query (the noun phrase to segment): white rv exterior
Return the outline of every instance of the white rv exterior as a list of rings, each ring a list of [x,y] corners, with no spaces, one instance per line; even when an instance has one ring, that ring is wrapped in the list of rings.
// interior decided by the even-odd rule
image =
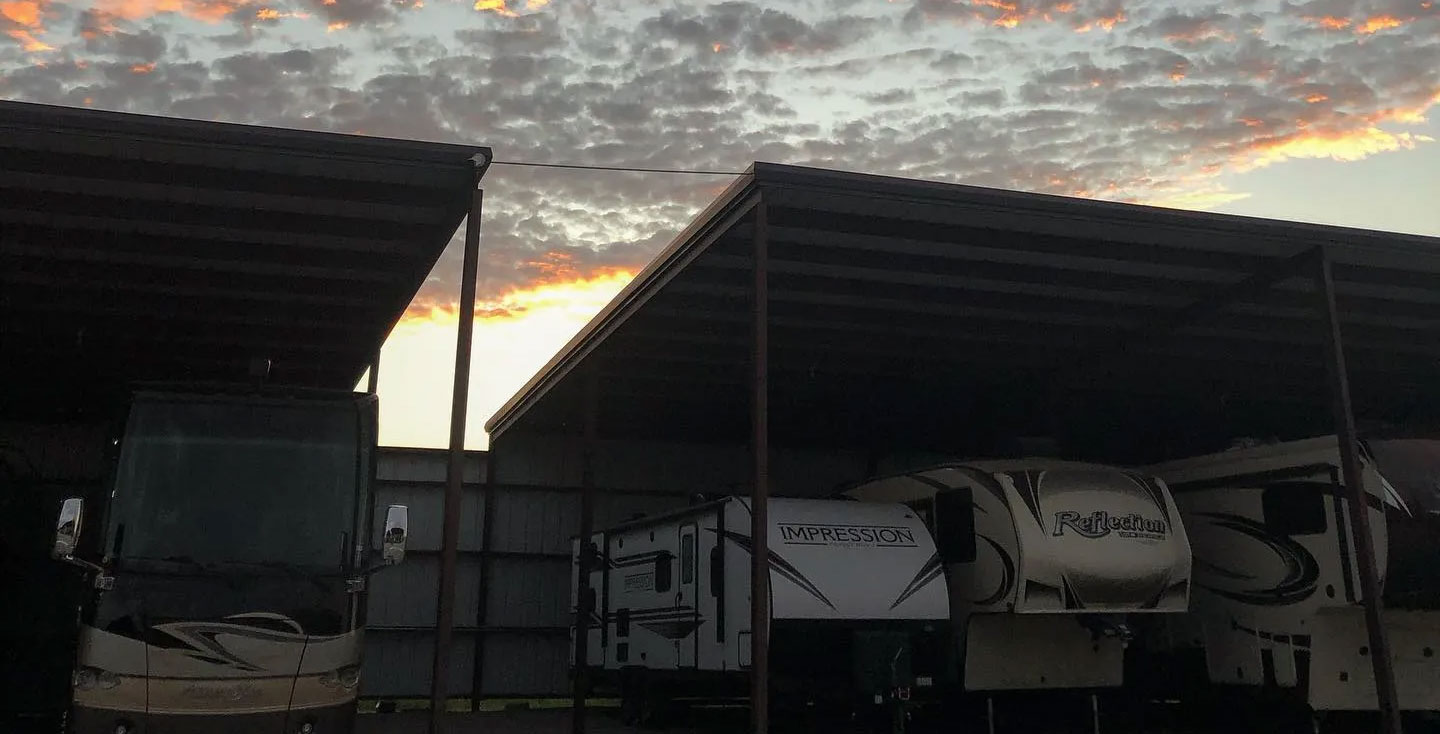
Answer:
[[[1170,484],[1193,541],[1197,567],[1193,611],[1182,623],[1168,624],[1164,642],[1170,649],[1201,648],[1211,683],[1293,690],[1313,711],[1372,710],[1377,706],[1350,515],[1355,510],[1345,496],[1337,438],[1332,436],[1233,450],[1149,467]],[[1369,440],[1362,445],[1363,477],[1385,608],[1384,616],[1403,710],[1440,711],[1440,543],[1440,441],[1420,439]]]
[[[1192,562],[1185,528],[1166,485],[1152,476],[1105,466],[1047,460],[959,462],[869,481],[844,493],[867,502],[903,503],[920,513],[935,533],[948,579],[956,642],[963,664],[963,690],[981,692],[1115,687],[1124,683],[1124,649],[1131,633],[1124,615],[1186,611]]]
[[[851,693],[869,702],[876,693],[888,697],[896,689],[933,683],[923,659],[938,646],[924,643],[925,635],[942,635],[949,613],[945,580],[937,562],[935,545],[918,515],[904,505],[775,498],[768,501],[771,628],[770,670],[774,687],[783,691],[788,683],[803,685],[806,692]],[[677,689],[689,683],[713,691],[724,680],[743,683],[750,664],[751,512],[748,498],[732,497],[641,520],[596,533],[589,581],[594,594],[585,665],[623,687],[638,676]],[[842,685],[815,686],[827,677]],[[573,571],[580,573],[578,541]]]

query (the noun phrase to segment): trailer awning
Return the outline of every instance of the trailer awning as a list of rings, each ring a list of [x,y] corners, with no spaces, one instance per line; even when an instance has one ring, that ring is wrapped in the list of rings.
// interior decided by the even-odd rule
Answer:
[[[0,379],[5,383],[0,416],[85,405],[82,392],[114,389],[136,380],[244,380],[254,357],[272,360],[272,382],[343,389],[352,388],[424,280],[469,208],[477,170],[490,160],[489,148],[224,124],[0,101],[0,353]]]
[[[1322,323],[1308,253],[1324,247],[1332,262],[1359,415],[1397,421],[1434,412],[1440,384],[1440,239],[1230,216],[759,163],[702,214],[561,352],[488,422],[496,439],[508,432],[580,433],[587,375],[595,377],[601,429],[606,435],[739,442],[749,436],[755,213],[764,208],[768,240],[770,425],[775,444],[960,446],[997,426],[1017,436],[1055,433],[1055,424],[1090,425],[1091,442],[1103,442],[1117,423],[1171,444],[1212,425],[1250,431],[1302,431],[1306,421],[1331,430]]]

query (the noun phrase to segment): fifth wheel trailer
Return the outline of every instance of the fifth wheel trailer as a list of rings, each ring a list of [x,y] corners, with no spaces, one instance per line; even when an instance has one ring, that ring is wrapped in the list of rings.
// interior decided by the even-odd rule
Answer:
[[[832,710],[843,708],[864,715],[899,712],[913,693],[919,698],[943,673],[948,597],[935,546],[919,515],[902,505],[833,500],[776,498],[768,502],[772,688],[775,706],[811,703]],[[677,697],[731,692],[743,696],[750,664],[751,515],[749,498],[731,497],[624,524],[594,534],[589,545],[574,544],[574,573],[587,569],[593,599],[571,600],[590,610],[586,664],[601,681],[619,687],[626,716],[644,720],[652,706]]]
[[[1376,698],[1355,548],[1348,517],[1355,509],[1347,499],[1336,436],[1245,447],[1148,467],[1170,484],[1193,541],[1197,569],[1191,614],[1164,624],[1160,645],[1177,659],[1204,660],[1204,673],[1193,678],[1213,684],[1220,695],[1279,693],[1266,699],[1307,707],[1324,719],[1327,712],[1376,710]],[[1440,440],[1407,436],[1374,435],[1361,442],[1362,473],[1385,609],[1383,619],[1391,648],[1400,707],[1411,712],[1440,712],[1440,544]]]
[[[1192,562],[1186,527],[1166,484],[1150,474],[1106,466],[1042,459],[955,462],[871,480],[844,491],[843,495],[868,502],[903,503],[918,513],[935,535],[948,585],[956,649],[960,664],[958,685],[967,700],[985,699],[991,727],[996,716],[988,704],[995,697],[1025,701],[1070,698],[1066,692],[1088,692],[1093,729],[1101,729],[1098,690],[1118,694],[1125,683],[1126,649],[1135,629],[1135,615],[1165,615],[1185,612],[1189,600]]]

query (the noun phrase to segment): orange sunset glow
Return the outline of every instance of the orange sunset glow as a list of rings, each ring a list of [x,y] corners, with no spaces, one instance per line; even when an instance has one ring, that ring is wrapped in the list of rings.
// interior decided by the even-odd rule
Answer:
[[[1402,150],[1413,150],[1417,144],[1435,142],[1432,137],[1406,132],[1395,133],[1374,126],[1346,131],[1304,131],[1259,142],[1234,165],[1239,170],[1250,170],[1293,158],[1326,159],[1337,161],[1357,161],[1377,154]]]
[[[250,4],[250,0],[237,0],[230,2],[223,0],[99,0],[94,7],[102,18],[120,19],[132,21],[164,14],[177,14],[210,24],[216,24],[228,17],[239,8]],[[106,27],[106,32],[113,32],[113,28]]]
[[[1369,18],[1363,23],[1357,26],[1356,31],[1362,34],[1372,34],[1382,30],[1400,27],[1405,21],[1393,16],[1385,15]]]
[[[503,17],[518,17],[519,13],[510,7],[508,0],[476,0],[473,6],[475,10],[492,12]],[[549,4],[549,0],[526,0],[524,8],[528,11],[534,11],[542,9]]]
[[[1096,19],[1092,22],[1088,22],[1074,29],[1076,33],[1087,33],[1098,27],[1108,32],[1113,30],[1117,25],[1126,21],[1127,17],[1123,10],[1117,12],[1113,15]]]
[[[16,40],[26,52],[36,53],[55,50],[53,46],[39,39],[35,34],[43,32],[43,17],[46,10],[39,0],[0,0],[0,17],[19,27],[7,31],[6,35]]]
[[[542,276],[538,284],[510,289],[498,296],[477,302],[472,359],[467,448],[484,448],[483,423],[635,276],[631,269],[603,268],[590,275],[552,279],[562,273],[573,274],[560,258],[551,275]],[[422,420],[403,403],[384,399],[388,388],[393,396],[403,390],[406,401],[421,400],[430,405],[449,405],[457,319],[452,303],[445,306],[413,306],[392,332],[382,351],[380,377],[382,443],[389,445],[444,446],[448,435],[448,417],[427,412]]]

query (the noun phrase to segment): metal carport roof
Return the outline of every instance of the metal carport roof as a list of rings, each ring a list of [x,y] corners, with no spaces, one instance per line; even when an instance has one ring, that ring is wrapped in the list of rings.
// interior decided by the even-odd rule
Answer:
[[[1,415],[62,410],[135,380],[245,380],[251,358],[269,358],[277,383],[347,389],[354,386],[469,210],[477,178],[492,157],[488,148],[237,125],[0,101],[0,349]]]
[[[986,433],[1054,434],[1058,423],[1072,426],[1070,441],[1094,458],[1146,459],[1229,431],[1324,431],[1331,425],[1323,322],[1307,253],[1323,248],[1332,263],[1357,411],[1363,417],[1398,420],[1433,414],[1440,383],[1440,239],[1050,196],[762,163],[757,163],[704,212],[486,425],[496,440],[506,432],[581,433],[585,374],[594,374],[603,435],[743,442],[748,437],[756,212],[766,213],[770,419],[773,444],[930,447],[960,452],[995,450]],[[1113,444],[1119,433],[1132,434],[1123,448]]]

